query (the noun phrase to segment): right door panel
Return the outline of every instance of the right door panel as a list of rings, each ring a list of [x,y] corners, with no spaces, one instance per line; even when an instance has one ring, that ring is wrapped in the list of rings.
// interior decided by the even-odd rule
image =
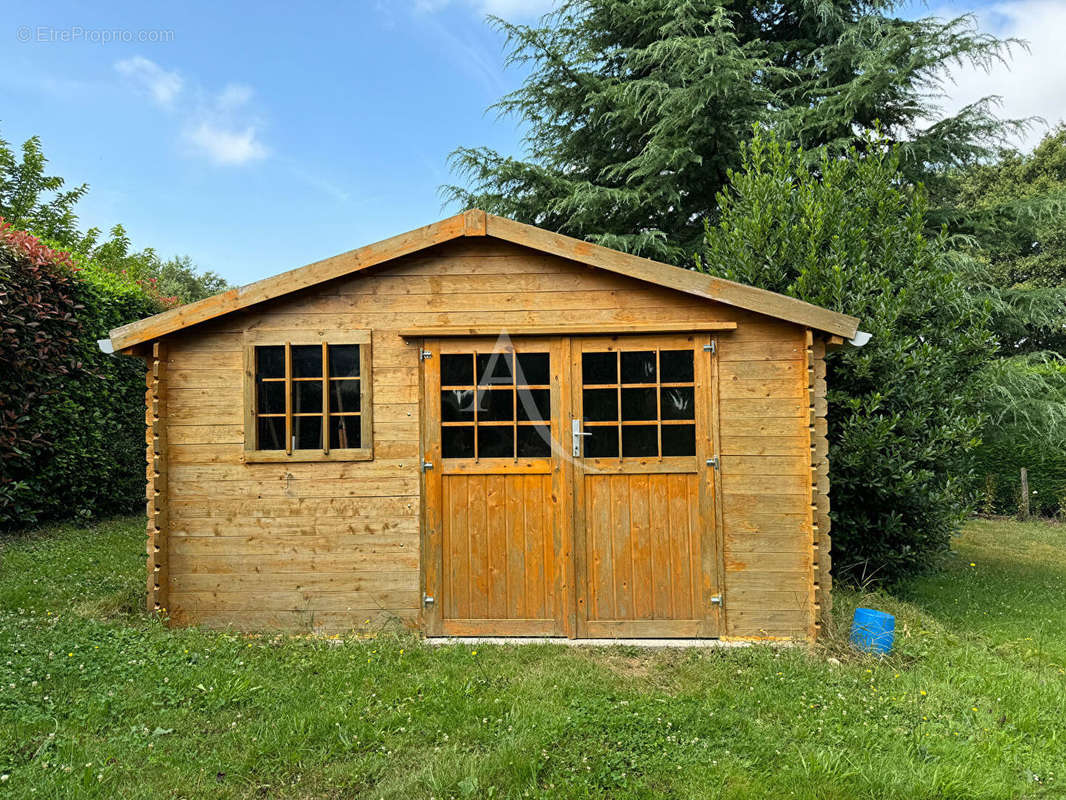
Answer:
[[[714,637],[721,631],[720,607],[721,561],[716,513],[716,470],[706,463],[715,455],[716,418],[715,368],[709,335],[593,338],[573,340],[571,363],[573,423],[571,448],[574,459],[574,542],[578,637]]]

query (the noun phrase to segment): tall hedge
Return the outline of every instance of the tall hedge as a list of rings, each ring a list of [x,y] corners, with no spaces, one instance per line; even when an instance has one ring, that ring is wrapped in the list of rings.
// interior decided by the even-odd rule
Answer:
[[[19,529],[49,520],[76,517],[86,518],[135,509],[144,499],[144,368],[138,360],[102,354],[95,343],[114,327],[163,310],[159,299],[134,282],[86,264],[78,265],[68,254],[53,250],[26,232],[14,231],[0,219],[0,529]]]
[[[955,272],[945,236],[927,236],[925,192],[901,179],[897,153],[871,140],[863,152],[851,151],[846,158],[812,158],[771,138],[757,136],[743,154],[743,169],[731,175],[731,188],[719,196],[720,223],[708,229],[702,264],[719,274],[859,317],[862,329],[874,335],[863,348],[847,346],[827,356],[833,565],[837,576],[891,580],[926,567],[949,546],[950,537],[972,505],[972,455],[983,414],[978,395],[978,375],[991,356],[993,346],[985,303],[971,294]]]

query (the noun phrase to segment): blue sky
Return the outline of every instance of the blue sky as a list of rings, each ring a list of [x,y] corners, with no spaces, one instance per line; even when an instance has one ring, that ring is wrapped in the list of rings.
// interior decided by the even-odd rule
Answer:
[[[437,187],[449,180],[446,155],[458,145],[487,145],[508,153],[520,151],[516,123],[484,113],[487,106],[521,83],[521,72],[505,70],[502,37],[483,22],[487,11],[519,22],[535,19],[551,0],[401,0],[319,4],[311,11],[292,4],[195,2],[165,3],[4,3],[0,53],[0,136],[15,144],[40,134],[54,174],[92,186],[80,209],[83,225],[124,224],[137,247],[152,246],[162,255],[187,254],[204,269],[214,269],[234,283],[244,283],[356,247],[445,216]],[[990,92],[1006,96],[1005,114],[1041,114],[1053,122],[1066,115],[1066,74],[1058,40],[1066,29],[1066,1],[1012,0],[998,3],[915,5],[918,14],[979,11],[985,27],[999,34],[1020,34],[1032,42],[1032,52],[1016,59],[1014,73],[961,71],[944,104],[951,108]]]

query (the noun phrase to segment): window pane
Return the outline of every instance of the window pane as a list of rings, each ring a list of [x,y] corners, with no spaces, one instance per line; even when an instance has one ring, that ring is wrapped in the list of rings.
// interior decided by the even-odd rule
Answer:
[[[661,379],[663,383],[680,382],[690,382],[694,381],[693,358],[693,350],[662,350],[660,354]]]
[[[622,419],[626,421],[641,420],[656,420],[658,413],[656,403],[655,388],[625,388],[621,389],[622,413]]]
[[[358,377],[360,373],[359,345],[328,345],[329,371],[331,377]]]
[[[257,412],[261,414],[285,413],[285,381],[271,381],[267,382],[259,381],[258,388]]]
[[[638,351],[621,353],[621,383],[644,383],[655,382],[656,378],[655,351]]]
[[[546,385],[550,383],[550,366],[549,353],[524,353],[517,355],[517,370],[516,379],[520,385]]]
[[[604,384],[617,383],[617,355],[613,352],[605,353],[584,353],[582,359],[582,379],[584,384]]]
[[[352,449],[361,447],[361,416],[334,416],[330,415],[329,423],[330,449]]]
[[[509,421],[514,419],[513,397],[511,390],[482,390],[478,389],[478,421]]]
[[[662,444],[664,456],[695,456],[695,425],[662,425]]]
[[[480,385],[512,385],[512,353],[490,353],[488,354],[478,354],[477,359],[477,372]]]
[[[472,354],[443,354],[441,358],[441,384],[445,386],[470,386],[474,385],[473,371],[474,359]]]
[[[441,391],[441,411],[442,421],[473,421],[475,417],[474,412],[474,389],[453,389]]]
[[[583,420],[588,421],[614,421],[618,419],[618,400],[617,389],[584,389],[583,394]]]
[[[269,417],[267,418],[259,418],[257,422],[258,435],[257,450],[285,450],[285,418]]]
[[[284,346],[262,346],[255,348],[257,365],[255,374],[260,378],[281,378],[285,376],[284,355]]]
[[[291,347],[292,361],[292,371],[293,377],[322,377],[322,349],[320,345],[301,345]]]
[[[618,428],[614,426],[588,427],[584,431],[590,435],[584,437],[584,457],[589,458],[618,458]]]
[[[298,417],[293,419],[295,442],[294,449],[300,450],[313,449],[322,449],[322,416]]]
[[[663,387],[661,391],[661,419],[695,419],[694,404],[694,387]]]
[[[329,400],[330,412],[360,412],[360,400],[361,380],[330,380],[330,395]]]
[[[478,440],[478,458],[514,458],[514,426],[483,426],[479,425],[477,430]]]
[[[463,426],[461,427],[448,427],[442,428],[441,433],[442,457],[447,458],[473,458],[475,454],[474,441],[474,426]]]
[[[658,453],[657,425],[640,426],[623,426],[622,431],[622,451],[623,457],[656,457]]]
[[[293,383],[293,413],[321,413],[323,409],[322,381],[299,381]]]
[[[524,420],[546,421],[550,419],[550,390],[542,389],[531,390],[519,388],[517,392],[517,419]]]
[[[549,457],[551,452],[550,428],[546,425],[537,425],[535,426],[519,426],[517,430],[518,457]]]

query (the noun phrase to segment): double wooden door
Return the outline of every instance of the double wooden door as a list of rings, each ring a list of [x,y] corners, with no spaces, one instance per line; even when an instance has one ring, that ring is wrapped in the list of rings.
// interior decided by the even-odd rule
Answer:
[[[423,346],[423,549],[424,625],[428,635],[480,635],[604,637],[714,637],[721,630],[721,558],[717,460],[717,375],[712,336],[704,334],[649,336],[432,339]]]

